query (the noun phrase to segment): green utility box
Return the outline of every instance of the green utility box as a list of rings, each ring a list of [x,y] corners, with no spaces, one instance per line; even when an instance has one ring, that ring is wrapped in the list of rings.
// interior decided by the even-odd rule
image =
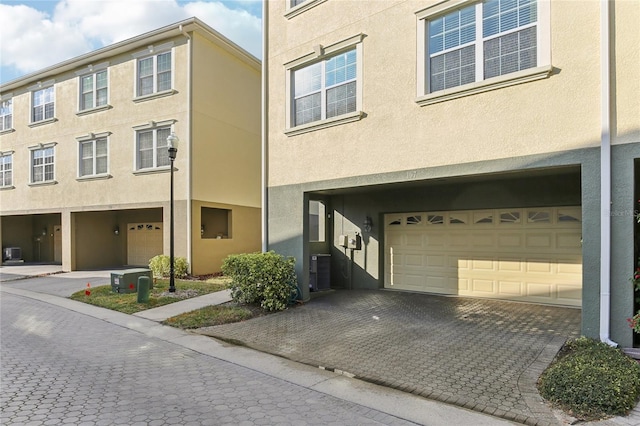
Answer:
[[[153,288],[152,273],[150,269],[140,268],[136,268],[134,269],[130,269],[114,272],[111,273],[111,283],[112,291],[118,293],[136,293],[137,291],[138,278],[142,276],[148,277],[150,281],[150,285],[149,288]]]

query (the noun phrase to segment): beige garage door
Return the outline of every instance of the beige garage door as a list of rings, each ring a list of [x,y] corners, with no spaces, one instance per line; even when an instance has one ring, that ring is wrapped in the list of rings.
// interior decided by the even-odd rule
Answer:
[[[163,253],[163,240],[162,223],[134,223],[127,226],[127,261],[128,265],[143,266],[148,266],[150,258]]]
[[[582,281],[581,226],[581,207],[561,207],[557,208],[503,209],[495,210],[436,212],[423,212],[385,215],[385,288],[445,294],[494,298],[560,305],[581,306]]]

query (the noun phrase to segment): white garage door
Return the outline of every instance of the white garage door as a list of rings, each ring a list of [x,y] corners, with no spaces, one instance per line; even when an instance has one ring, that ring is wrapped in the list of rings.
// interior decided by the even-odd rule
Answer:
[[[128,265],[143,266],[148,267],[150,258],[163,253],[163,240],[162,223],[134,223],[127,226],[127,261]]]
[[[581,207],[502,209],[496,210],[406,213],[385,215],[385,288],[435,293],[481,297],[573,306],[581,306],[582,281],[581,226]]]

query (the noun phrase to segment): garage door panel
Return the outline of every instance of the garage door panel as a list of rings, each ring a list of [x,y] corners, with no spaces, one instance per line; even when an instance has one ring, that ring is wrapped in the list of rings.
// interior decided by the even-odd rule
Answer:
[[[405,258],[404,264],[408,266],[416,266],[420,267],[425,266],[424,258],[423,255],[420,255],[408,254],[404,256],[404,260]]]
[[[471,266],[474,271],[493,271],[495,270],[494,263],[493,259],[473,259],[471,262]]]
[[[518,273],[523,271],[523,263],[521,259],[499,259],[497,262],[498,271],[505,273]]]
[[[423,246],[423,236],[422,234],[418,234],[408,233],[405,238],[405,242],[404,246],[408,248],[422,248]]]
[[[540,249],[542,248],[547,249],[553,246],[553,236],[546,233],[538,233],[534,234],[528,234],[526,237],[526,248]]]
[[[481,234],[472,234],[471,244],[473,248],[494,248],[495,244],[495,237],[493,233],[485,233]]]
[[[495,294],[495,283],[493,280],[477,279],[473,279],[472,282],[472,289],[471,289],[473,293],[478,293],[478,292],[482,293]]]
[[[498,290],[500,294],[509,297],[517,296],[518,297],[522,296],[523,292],[522,291],[522,283],[519,281],[498,281]]]
[[[531,298],[540,300],[541,301],[550,301],[554,293],[553,291],[553,287],[551,284],[531,282],[526,282],[526,295]]]
[[[557,240],[556,245],[558,249],[566,249],[573,250],[581,247],[582,243],[581,242],[581,233],[557,233]]]
[[[537,273],[552,274],[552,263],[550,260],[540,259],[534,259],[530,258],[526,260],[526,271],[530,273]]]
[[[426,255],[427,266],[430,268],[446,268],[447,266],[447,256],[443,255]]]
[[[468,247],[469,243],[469,239],[468,235],[464,234],[451,234],[449,237],[448,243],[448,247],[454,249],[464,248]]]
[[[523,235],[516,233],[507,233],[503,234],[499,234],[497,237],[498,243],[498,247],[503,248],[518,248],[523,247]]]
[[[582,288],[574,285],[564,285],[561,284],[557,286],[558,300],[564,300],[566,304],[575,304],[579,306],[579,303],[581,303],[582,293]]]
[[[581,306],[582,289],[581,216],[579,207],[561,207],[433,213],[408,213],[395,218],[401,225],[387,226],[385,237],[385,254],[388,270],[385,286],[392,282],[394,288],[446,294],[453,294],[575,306]],[[409,216],[427,219],[409,226]]]

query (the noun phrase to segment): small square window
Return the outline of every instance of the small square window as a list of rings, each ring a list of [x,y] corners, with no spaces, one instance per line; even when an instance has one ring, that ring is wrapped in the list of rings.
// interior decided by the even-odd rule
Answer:
[[[228,239],[232,238],[232,210],[216,208],[201,207],[201,225],[200,230],[202,239]]]

